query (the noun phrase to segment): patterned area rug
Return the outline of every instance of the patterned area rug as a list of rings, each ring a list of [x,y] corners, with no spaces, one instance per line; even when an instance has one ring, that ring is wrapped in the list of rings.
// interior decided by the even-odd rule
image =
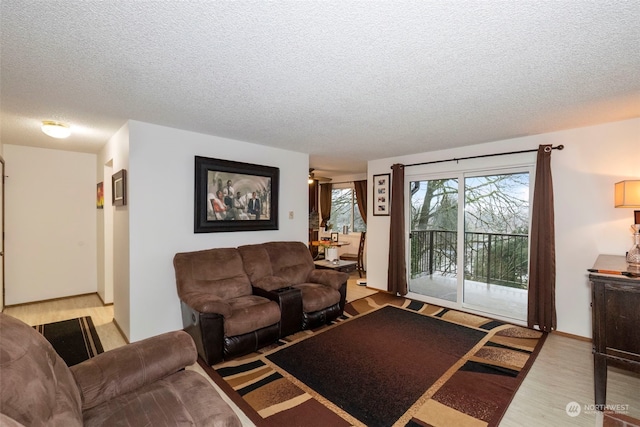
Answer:
[[[466,426],[497,425],[540,349],[546,335],[540,332],[494,320],[380,293],[348,304],[345,310],[345,316],[334,324],[312,331],[304,331],[281,340],[278,344],[242,358],[221,363],[205,370],[236,402],[256,425],[340,426],[413,426],[446,425]]]
[[[68,366],[72,366],[97,355],[103,352],[103,348],[92,320],[90,316],[78,318],[41,325],[33,326],[37,331],[44,335]]]

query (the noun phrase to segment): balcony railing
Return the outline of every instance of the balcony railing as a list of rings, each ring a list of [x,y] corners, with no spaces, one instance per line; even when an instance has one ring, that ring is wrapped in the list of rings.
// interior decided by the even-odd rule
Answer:
[[[467,232],[465,236],[464,248],[465,252],[464,263],[464,269],[465,279],[490,284],[526,289],[528,281],[528,236],[521,234],[510,234]],[[458,272],[457,265],[457,232],[438,230],[413,230],[411,234],[411,277],[415,278],[425,274],[431,275],[436,274],[448,276],[456,276]]]

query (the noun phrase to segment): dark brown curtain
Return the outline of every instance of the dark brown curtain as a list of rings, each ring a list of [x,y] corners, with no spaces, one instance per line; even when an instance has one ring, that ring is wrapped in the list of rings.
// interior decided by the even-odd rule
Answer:
[[[367,221],[367,180],[362,180],[360,181],[355,181],[354,184],[356,199],[359,211],[363,220],[366,225]]]
[[[551,161],[552,145],[542,145],[538,148],[532,215],[530,269],[530,274],[528,294],[528,326],[532,328],[537,325],[543,331],[549,332],[556,329],[555,288],[556,269],[555,262],[554,202],[551,168]]]
[[[388,288],[389,292],[396,293],[403,295],[407,294],[405,247],[404,183],[404,165],[395,163],[392,167],[391,192],[390,225],[389,256],[388,277]]]
[[[332,183],[326,184],[320,184],[320,207],[322,219],[320,226],[325,228],[330,218],[331,209]]]

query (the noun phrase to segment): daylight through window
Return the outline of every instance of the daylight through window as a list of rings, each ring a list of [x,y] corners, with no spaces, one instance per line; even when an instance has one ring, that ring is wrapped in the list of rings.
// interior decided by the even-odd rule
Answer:
[[[348,226],[350,231],[359,232],[366,231],[366,225],[363,220],[358,209],[355,191],[352,185],[336,187],[332,188],[332,195],[331,216],[330,221],[333,230],[342,231],[344,225]]]

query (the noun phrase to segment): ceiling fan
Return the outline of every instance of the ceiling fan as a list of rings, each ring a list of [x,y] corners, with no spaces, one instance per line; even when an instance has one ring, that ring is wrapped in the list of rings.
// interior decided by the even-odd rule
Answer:
[[[311,183],[315,180],[319,182],[319,183],[323,183],[330,182],[331,178],[319,176],[315,176],[314,172],[315,168],[310,168],[308,177],[309,183]]]

